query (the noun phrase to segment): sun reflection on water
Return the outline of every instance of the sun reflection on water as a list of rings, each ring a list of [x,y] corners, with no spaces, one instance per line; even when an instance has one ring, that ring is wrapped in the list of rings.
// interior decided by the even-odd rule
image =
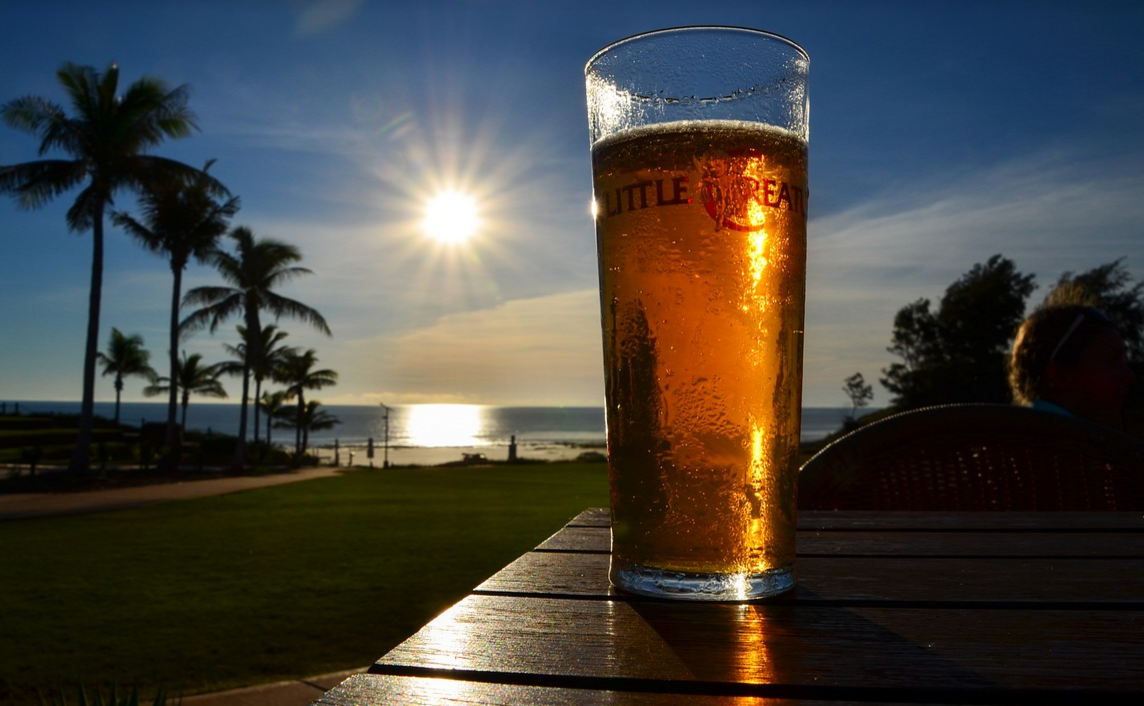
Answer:
[[[410,445],[425,447],[459,447],[479,445],[483,443],[479,437],[482,427],[483,405],[443,404],[428,404],[410,406],[406,422]]]

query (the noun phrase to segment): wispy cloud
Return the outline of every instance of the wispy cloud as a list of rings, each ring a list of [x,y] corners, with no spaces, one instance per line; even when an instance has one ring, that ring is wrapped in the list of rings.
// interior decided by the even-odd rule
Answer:
[[[313,35],[332,28],[344,22],[352,17],[362,4],[362,0],[316,0],[307,4],[303,11],[299,13],[296,22],[296,33],[301,36]]]
[[[491,309],[444,316],[431,325],[390,337],[377,337],[348,344],[343,368],[358,381],[358,388],[371,391],[357,399],[393,403],[443,401],[483,403],[601,405],[603,394],[598,292],[594,289],[506,302]]]
[[[1035,274],[1042,288],[1031,297],[1030,303],[1038,302],[1063,271],[1079,272],[1121,257],[1137,277],[1144,275],[1144,253],[1139,240],[1140,224],[1144,222],[1144,174],[1138,170],[1139,160],[1131,155],[1091,156],[1056,149],[972,172],[950,173],[831,216],[812,220],[810,228],[807,341],[807,396],[811,404],[843,403],[841,379],[861,370],[869,382],[894,360],[887,351],[894,314],[905,305],[924,296],[936,304],[946,287],[975,265],[998,253],[1014,261],[1021,272]]]

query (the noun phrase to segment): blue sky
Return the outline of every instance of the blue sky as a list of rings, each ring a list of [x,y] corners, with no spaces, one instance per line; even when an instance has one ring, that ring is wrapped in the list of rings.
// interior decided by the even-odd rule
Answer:
[[[875,406],[889,401],[876,379],[894,359],[887,351],[895,311],[922,296],[936,301],[952,280],[999,252],[1040,283],[1029,302],[1037,304],[1062,271],[1081,271],[1121,257],[1136,279],[1144,277],[1144,9],[1127,1],[1021,2],[962,0],[958,2],[581,2],[302,0],[111,0],[4,2],[0,39],[0,103],[31,93],[65,102],[53,73],[65,60],[102,68],[118,61],[123,85],[147,73],[190,88],[201,131],[158,152],[196,165],[217,158],[213,171],[243,202],[234,224],[298,245],[314,274],[281,290],[323,312],[334,331],[331,340],[284,320],[289,344],[317,349],[321,365],[339,371],[342,383],[320,395],[327,404],[454,402],[498,404],[599,405],[603,389],[582,69],[588,57],[611,41],[646,30],[690,24],[727,24],[771,30],[798,41],[811,56],[811,181],[805,404],[843,407],[842,378],[859,371],[875,385]],[[74,194],[36,212],[21,211],[9,197],[0,207],[0,400],[75,400],[80,396],[91,236],[67,233],[63,216]],[[112,327],[142,335],[156,360],[163,358],[171,275],[166,263],[108,227],[101,344]],[[483,227],[465,246],[446,248],[426,239],[419,224],[426,200],[448,186],[477,196]],[[0,165],[36,159],[36,139],[0,125]],[[189,339],[184,348],[218,361],[235,336],[226,330]],[[185,286],[218,283],[210,269],[192,264]],[[101,378],[96,399],[114,400],[111,378]],[[142,381],[128,381],[124,399],[141,399]],[[131,211],[134,199],[124,193],[116,206]]]

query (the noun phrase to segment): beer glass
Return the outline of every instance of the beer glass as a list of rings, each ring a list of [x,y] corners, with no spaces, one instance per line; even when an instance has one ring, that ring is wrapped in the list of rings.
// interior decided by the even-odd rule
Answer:
[[[807,219],[808,55],[790,40],[765,32],[731,27],[690,27],[646,33],[611,44],[592,57],[585,68],[594,183],[594,215],[599,261],[612,522],[611,582],[620,590],[651,596],[696,600],[737,601],[778,594],[793,587],[797,476],[799,455]]]

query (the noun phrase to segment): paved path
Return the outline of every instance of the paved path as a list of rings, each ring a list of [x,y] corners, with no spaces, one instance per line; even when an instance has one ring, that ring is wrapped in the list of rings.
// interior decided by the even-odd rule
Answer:
[[[336,475],[345,469],[318,467],[274,474],[190,481],[111,490],[65,493],[0,494],[0,520],[17,520],[50,516],[102,512],[157,503],[225,494]],[[353,673],[365,670],[353,670],[184,698],[181,702],[187,706],[306,706]]]
[[[336,475],[344,469],[329,467],[317,467],[260,476],[248,476],[179,482],[109,490],[63,493],[0,494],[0,520],[21,519],[58,515],[100,512],[156,503],[225,494]]]

